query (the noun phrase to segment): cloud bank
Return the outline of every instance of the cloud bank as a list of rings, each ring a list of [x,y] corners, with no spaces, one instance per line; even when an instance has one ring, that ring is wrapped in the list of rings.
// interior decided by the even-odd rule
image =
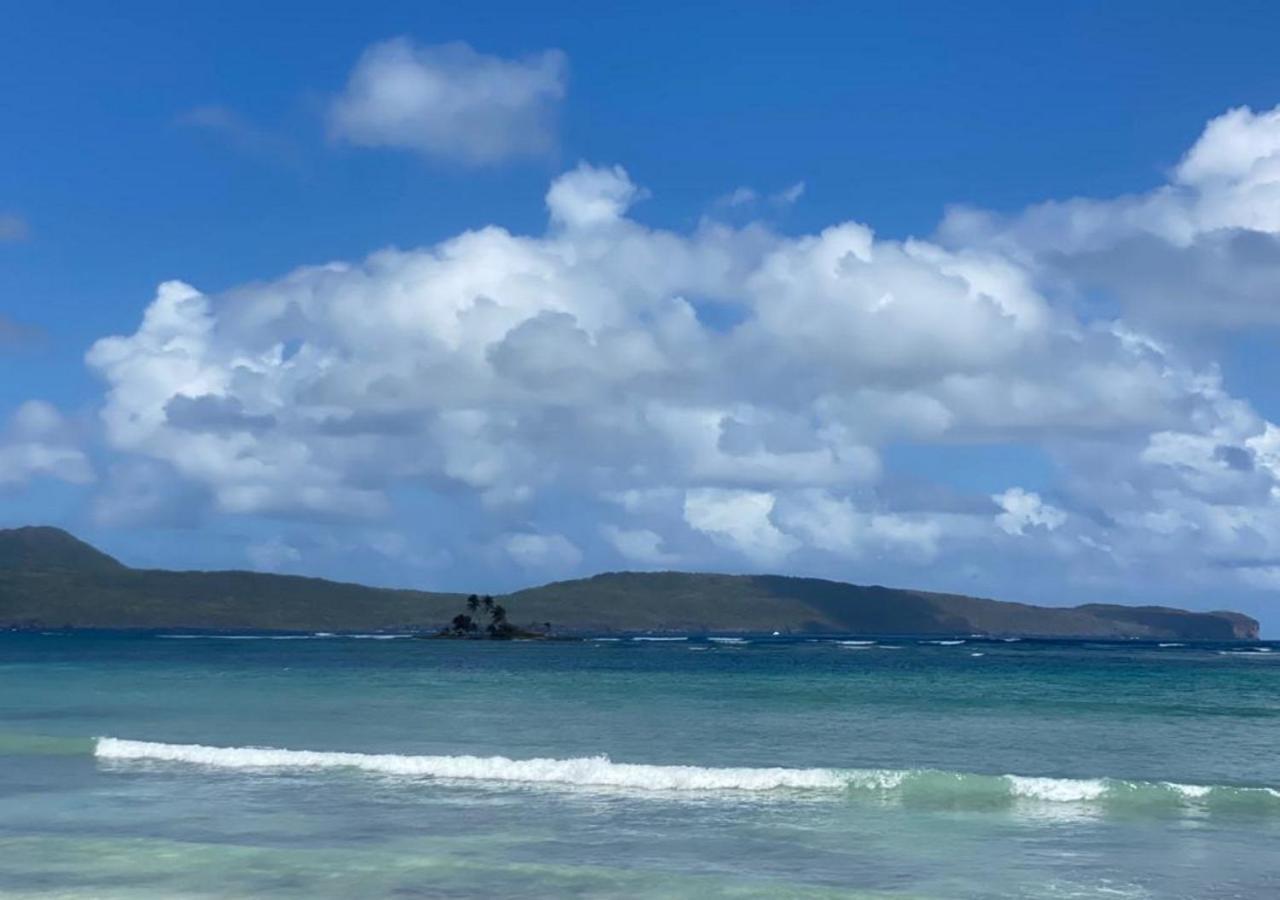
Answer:
[[[359,262],[309,267],[212,297],[181,281],[162,284],[135,332],[98,341],[87,360],[108,386],[101,422],[115,451],[165,466],[225,514],[383,521],[406,489],[429,498],[433,516],[469,524],[445,552],[452,559],[503,559],[530,571],[567,573],[611,565],[846,570],[851,564],[960,567],[984,558],[1013,570],[1107,587],[1146,578],[1280,588],[1280,430],[1226,390],[1216,369],[1194,366],[1143,323],[1204,318],[1227,307],[1226,323],[1270,321],[1275,309],[1261,288],[1280,221],[1275,218],[1280,114],[1237,110],[1211,122],[1162,190],[1128,198],[1047,204],[1007,218],[956,209],[931,239],[885,240],[855,220],[804,235],[781,235],[760,222],[734,227],[708,219],[688,233],[646,227],[630,211],[643,192],[621,167],[578,166],[549,185],[545,231],[525,236],[491,225],[418,250],[385,250]],[[395,41],[365,56],[346,96],[357,106],[380,94],[370,73],[400,72],[409,83],[396,110],[419,110],[437,69],[483,81],[514,66],[540,85],[561,85],[558,61],[495,62],[464,48],[425,52]],[[945,458],[951,447],[1010,448],[1048,460],[1055,474],[1048,485],[1004,484],[994,495],[904,479],[889,462],[899,446],[925,447]],[[441,151],[432,130],[405,126],[398,143],[488,161],[506,145],[505,125]],[[1090,316],[1077,298],[1096,279],[1131,312]],[[1153,290],[1171,259],[1199,273],[1173,295]],[[1203,261],[1247,264],[1243,286]],[[732,309],[731,327],[707,308]]]

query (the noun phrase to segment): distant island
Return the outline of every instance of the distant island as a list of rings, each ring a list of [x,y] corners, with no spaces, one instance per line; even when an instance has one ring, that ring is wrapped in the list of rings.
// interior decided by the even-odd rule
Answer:
[[[775,575],[728,575],[673,572],[619,572],[529,588],[498,598],[508,627],[534,634],[551,622],[560,634],[621,632],[968,635],[1207,640],[1250,640],[1258,638],[1259,622],[1238,612],[1194,612],[1162,607],[1089,604],[1067,608],[1044,607],[966,596]],[[56,527],[0,529],[0,629],[129,629],[305,631],[385,631],[472,634],[460,617],[470,601],[465,595],[376,588],[321,579],[240,571],[178,571],[133,569]]]
[[[550,623],[544,623],[541,630],[522,629],[510,622],[505,607],[488,594],[483,597],[473,594],[466,599],[466,612],[460,612],[444,627],[429,637],[449,639],[526,640],[547,638],[550,632]]]

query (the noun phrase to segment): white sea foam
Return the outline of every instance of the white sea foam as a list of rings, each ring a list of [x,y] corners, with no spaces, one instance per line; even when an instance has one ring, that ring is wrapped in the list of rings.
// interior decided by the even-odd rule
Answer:
[[[942,646],[958,646],[966,643],[966,641],[962,639],[957,639],[955,640],[931,640],[921,641],[918,643]]]
[[[1036,800],[1055,802],[1082,802],[1098,800],[1106,794],[1108,788],[1105,781],[1098,779],[1064,779],[1007,775],[1003,777],[1010,783],[1014,796]]]
[[[835,642],[842,646],[873,646],[877,644],[877,642],[873,640],[840,640]]]
[[[631,638],[633,641],[650,642],[682,642],[688,640],[687,636],[639,636]]]
[[[982,808],[1001,801],[1019,807],[1075,807],[1090,815],[1110,804],[1145,803],[1152,799],[1175,799],[1184,805],[1242,802],[1280,810],[1280,790],[1269,787],[1206,786],[1173,782],[1131,782],[1114,780],[971,774],[928,770],[715,767],[618,763],[605,756],[570,758],[513,759],[499,756],[427,756],[296,750],[262,747],[227,747],[149,742],[103,737],[96,739],[94,754],[105,761],[173,763],[241,771],[351,770],[401,777],[494,783],[537,784],[590,789],[665,792],[748,792],[797,791],[870,796],[885,802],[906,801],[952,805],[972,800]]]
[[[1184,798],[1196,800],[1205,798],[1211,793],[1212,788],[1207,786],[1186,784],[1171,782],[1164,782],[1163,785],[1172,790]]]
[[[103,737],[97,740],[95,756],[111,760],[143,760],[190,764],[235,770],[298,769],[354,769],[380,774],[470,781],[544,783],[667,791],[765,791],[782,789],[829,790],[844,788],[849,782],[845,773],[828,769],[752,768],[716,768],[615,763],[605,756],[562,759],[534,759],[518,760],[502,757],[450,756],[419,756],[307,751],[251,747],[221,747],[145,742]]]
[[[745,644],[750,643],[749,640],[738,637],[709,637],[708,640],[715,643],[726,644]]]
[[[1158,647],[1163,648],[1178,648],[1187,646],[1183,643],[1175,642],[1164,642],[1158,644]]]
[[[1257,649],[1227,650],[1218,651],[1218,655],[1263,659],[1268,658],[1264,655],[1270,652],[1270,648],[1259,648]]]

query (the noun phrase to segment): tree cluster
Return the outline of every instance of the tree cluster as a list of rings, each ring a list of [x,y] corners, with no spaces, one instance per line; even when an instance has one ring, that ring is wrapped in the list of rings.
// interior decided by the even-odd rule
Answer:
[[[455,636],[487,637],[499,639],[513,637],[519,631],[509,622],[505,608],[488,595],[481,597],[472,593],[467,599],[465,612],[460,613],[451,620],[448,632]]]

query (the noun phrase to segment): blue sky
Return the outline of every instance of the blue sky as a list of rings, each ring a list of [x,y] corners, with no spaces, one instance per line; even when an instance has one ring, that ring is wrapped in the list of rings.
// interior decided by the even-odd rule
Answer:
[[[618,567],[786,571],[1054,602],[1111,600],[1239,607],[1268,619],[1280,574],[1280,415],[1275,344],[1280,278],[1280,77],[1272,40],[1280,15],[1271,4],[868,4],[492,5],[465,10],[456,4],[140,4],[12,3],[0,39],[0,83],[7,122],[0,148],[0,524],[60,523],[138,565],[265,568],[396,584],[491,590]]]

